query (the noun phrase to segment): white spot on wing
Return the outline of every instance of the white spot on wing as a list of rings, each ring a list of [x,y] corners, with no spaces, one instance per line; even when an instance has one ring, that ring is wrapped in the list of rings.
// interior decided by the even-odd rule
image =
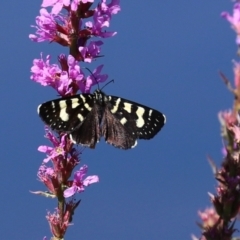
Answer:
[[[71,98],[72,106],[70,107],[75,108],[78,106],[79,106],[78,99],[76,98],[72,99]]]
[[[84,105],[87,110],[90,111],[93,109],[88,105],[90,104],[86,103]]]
[[[59,116],[61,120],[66,122],[67,121],[69,120],[69,115],[66,111],[66,108],[62,108],[64,109],[61,109],[60,114]]]
[[[84,96],[83,95],[79,95],[83,102],[84,104],[86,101],[86,100]]]
[[[112,113],[116,113],[118,109],[119,104],[121,100],[121,98],[118,98],[116,101],[115,105],[114,106],[111,110]]]
[[[127,120],[124,116],[120,121],[120,122],[123,126],[127,121]]]
[[[68,107],[67,106],[66,101],[65,100],[61,100],[60,102],[59,100],[59,105],[61,109],[64,108]],[[54,107],[55,109],[54,105],[55,106],[54,102],[52,102],[53,109]]]
[[[153,115],[152,114],[152,110],[149,111],[149,116]]]
[[[132,104],[124,102],[124,106],[123,109],[125,110],[129,113],[131,113],[131,110]]]
[[[143,118],[143,115],[145,111],[144,108],[140,107],[139,106],[136,112],[138,119],[136,120],[136,124],[138,128],[140,128],[144,126],[145,122]]]
[[[77,115],[79,120],[82,122],[84,119],[82,115],[80,114]]]

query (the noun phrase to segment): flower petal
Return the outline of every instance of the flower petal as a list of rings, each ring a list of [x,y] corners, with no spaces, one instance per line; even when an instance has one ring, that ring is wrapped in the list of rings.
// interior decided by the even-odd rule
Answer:
[[[85,186],[89,186],[89,185],[94,183],[99,182],[99,177],[96,175],[91,175],[93,176],[89,176],[83,181],[83,185]]]
[[[77,187],[75,186],[73,186],[69,188],[64,191],[64,197],[67,198],[73,196],[77,191]]]

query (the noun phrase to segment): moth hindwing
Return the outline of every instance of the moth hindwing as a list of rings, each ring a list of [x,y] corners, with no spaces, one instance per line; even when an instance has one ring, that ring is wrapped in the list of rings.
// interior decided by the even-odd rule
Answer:
[[[104,94],[101,90],[97,90],[92,94],[83,94],[61,98],[41,104],[38,108],[39,115],[45,124],[51,127],[51,129],[61,132],[69,133],[70,137],[74,143],[80,144],[87,147],[94,148],[102,135],[105,138],[106,142],[118,148],[127,149],[135,147],[137,143],[137,139],[152,139],[161,129],[166,121],[166,117],[158,111],[132,101],[117,97]]]

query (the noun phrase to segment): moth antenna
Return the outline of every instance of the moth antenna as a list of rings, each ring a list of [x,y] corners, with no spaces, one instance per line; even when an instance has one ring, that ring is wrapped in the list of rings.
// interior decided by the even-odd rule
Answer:
[[[99,82],[98,84],[97,80],[92,72],[89,68],[84,68],[86,69],[90,72],[98,86],[98,88],[100,91],[101,90],[108,85],[108,84],[113,82],[114,84],[114,79],[113,79],[105,84],[101,89],[100,89],[99,85]]]
[[[100,90],[101,90],[109,84],[112,83],[114,83],[114,79],[112,79],[112,80],[106,83]]]
[[[85,69],[87,69],[93,77],[98,86],[98,89],[100,89],[99,84],[93,73],[89,68],[85,67]]]

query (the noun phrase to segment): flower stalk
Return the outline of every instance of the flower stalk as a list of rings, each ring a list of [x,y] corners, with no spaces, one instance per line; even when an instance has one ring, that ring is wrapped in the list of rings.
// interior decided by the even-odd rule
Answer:
[[[31,80],[44,86],[49,86],[55,90],[59,95],[63,97],[75,95],[79,91],[83,93],[89,93],[94,85],[106,81],[108,75],[102,73],[103,63],[93,70],[91,74],[85,74],[83,64],[90,64],[97,59],[103,57],[100,55],[103,42],[99,38],[107,38],[115,36],[116,32],[105,31],[109,26],[113,15],[120,11],[119,0],[111,0],[108,4],[105,0],[101,0],[95,5],[94,0],[43,0],[40,11],[40,15],[36,17],[36,25],[31,25],[36,30],[35,34],[30,34],[29,37],[33,42],[39,43],[45,41],[52,43],[56,43],[64,47],[68,47],[69,55],[61,53],[57,56],[58,63],[51,63],[51,56],[41,53],[39,59],[34,59],[31,69]],[[81,148],[76,149],[67,134],[60,132],[54,133],[45,125],[46,138],[50,141],[51,146],[40,145],[38,150],[46,154],[46,157],[39,168],[37,176],[47,189],[47,191],[36,191],[32,193],[57,200],[57,207],[53,213],[48,212],[46,217],[48,221],[52,235],[51,239],[57,240],[64,239],[65,234],[73,219],[74,213],[82,200],[76,200],[76,194],[83,193],[86,187],[94,183],[99,182],[99,177],[96,175],[87,176],[88,167],[84,164],[76,170],[75,169],[81,162],[80,155],[83,152]]]

